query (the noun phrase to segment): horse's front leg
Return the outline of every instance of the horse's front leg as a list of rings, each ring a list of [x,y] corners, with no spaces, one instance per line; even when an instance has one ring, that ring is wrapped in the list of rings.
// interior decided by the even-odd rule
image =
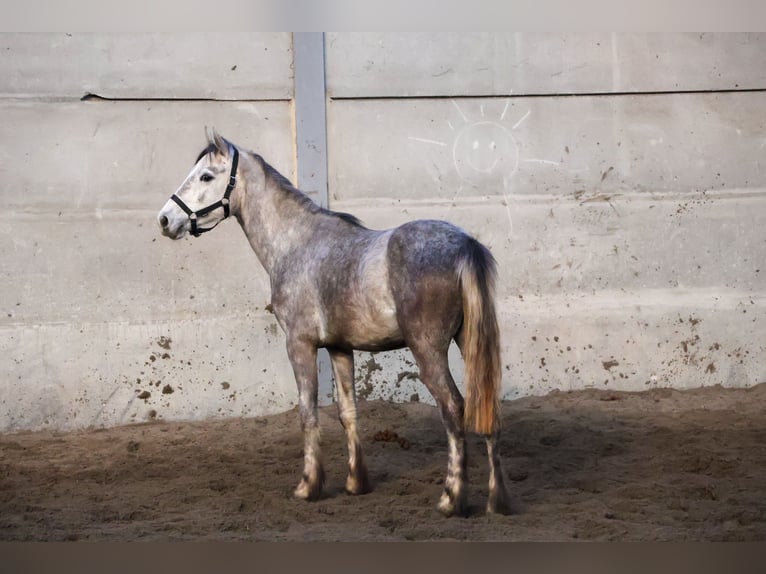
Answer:
[[[338,401],[339,417],[347,435],[349,472],[346,482],[346,491],[351,494],[364,494],[372,491],[363,457],[357,429],[357,422],[356,399],[354,385],[354,372],[353,351],[344,351],[333,349],[330,353],[336,385]]]
[[[298,389],[299,401],[299,408],[304,438],[304,469],[301,481],[293,493],[296,497],[308,500],[316,500],[320,496],[324,480],[324,473],[321,461],[320,438],[317,405],[318,386],[317,363],[317,347],[307,342],[288,338],[287,350],[293,369]]]

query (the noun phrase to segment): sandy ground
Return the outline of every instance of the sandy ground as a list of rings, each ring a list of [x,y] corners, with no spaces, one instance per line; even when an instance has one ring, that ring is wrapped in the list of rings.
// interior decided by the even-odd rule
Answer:
[[[470,517],[445,519],[435,510],[446,468],[446,438],[435,408],[420,403],[392,404],[376,401],[360,401],[361,434],[375,491],[357,498],[344,493],[346,445],[334,406],[322,409],[323,441],[328,478],[323,499],[311,504],[291,498],[300,476],[302,460],[299,420],[296,411],[261,418],[186,422],[159,422],[109,429],[68,433],[40,432],[0,435],[0,540],[289,540],[293,541],[420,540],[766,540],[766,383],[749,389],[732,390],[714,387],[682,392],[657,389],[641,393],[593,391],[562,393],[504,403],[501,451],[510,488],[522,511],[512,516],[485,515],[487,459],[481,438],[469,437]]]

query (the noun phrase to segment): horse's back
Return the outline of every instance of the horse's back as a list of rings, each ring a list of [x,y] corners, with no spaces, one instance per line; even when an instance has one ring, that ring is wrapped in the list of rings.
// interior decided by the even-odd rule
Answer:
[[[473,240],[466,232],[449,222],[436,220],[417,220],[401,225],[393,230],[389,241],[388,254],[390,267],[410,270],[412,272],[431,274],[455,270],[458,258],[467,245]]]

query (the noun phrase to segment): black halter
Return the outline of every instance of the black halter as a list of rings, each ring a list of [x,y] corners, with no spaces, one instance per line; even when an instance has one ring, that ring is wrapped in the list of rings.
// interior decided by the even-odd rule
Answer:
[[[225,191],[223,198],[215,203],[193,212],[175,193],[170,197],[188,216],[191,222],[191,228],[190,232],[194,237],[198,237],[203,233],[210,231],[230,215],[229,200],[230,195],[236,184],[236,176],[239,154],[237,148],[232,145],[233,153],[232,163],[229,182]],[[224,217],[211,227],[207,228],[197,228],[197,219],[207,215],[218,208],[223,208],[224,212]]]

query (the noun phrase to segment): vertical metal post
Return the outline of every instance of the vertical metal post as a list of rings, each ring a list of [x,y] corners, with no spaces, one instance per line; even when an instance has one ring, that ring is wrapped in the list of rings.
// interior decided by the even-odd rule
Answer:
[[[322,207],[328,207],[328,191],[326,117],[325,54],[325,39],[323,33],[309,32],[295,33],[293,35],[294,77],[294,100],[296,135],[297,186]],[[326,350],[320,349],[317,360],[319,379],[319,405],[331,404],[333,395],[332,370],[329,355]]]
[[[326,120],[325,54],[323,33],[305,32],[293,34],[295,109],[297,153],[297,167],[298,187],[323,207],[328,207],[328,190]]]

